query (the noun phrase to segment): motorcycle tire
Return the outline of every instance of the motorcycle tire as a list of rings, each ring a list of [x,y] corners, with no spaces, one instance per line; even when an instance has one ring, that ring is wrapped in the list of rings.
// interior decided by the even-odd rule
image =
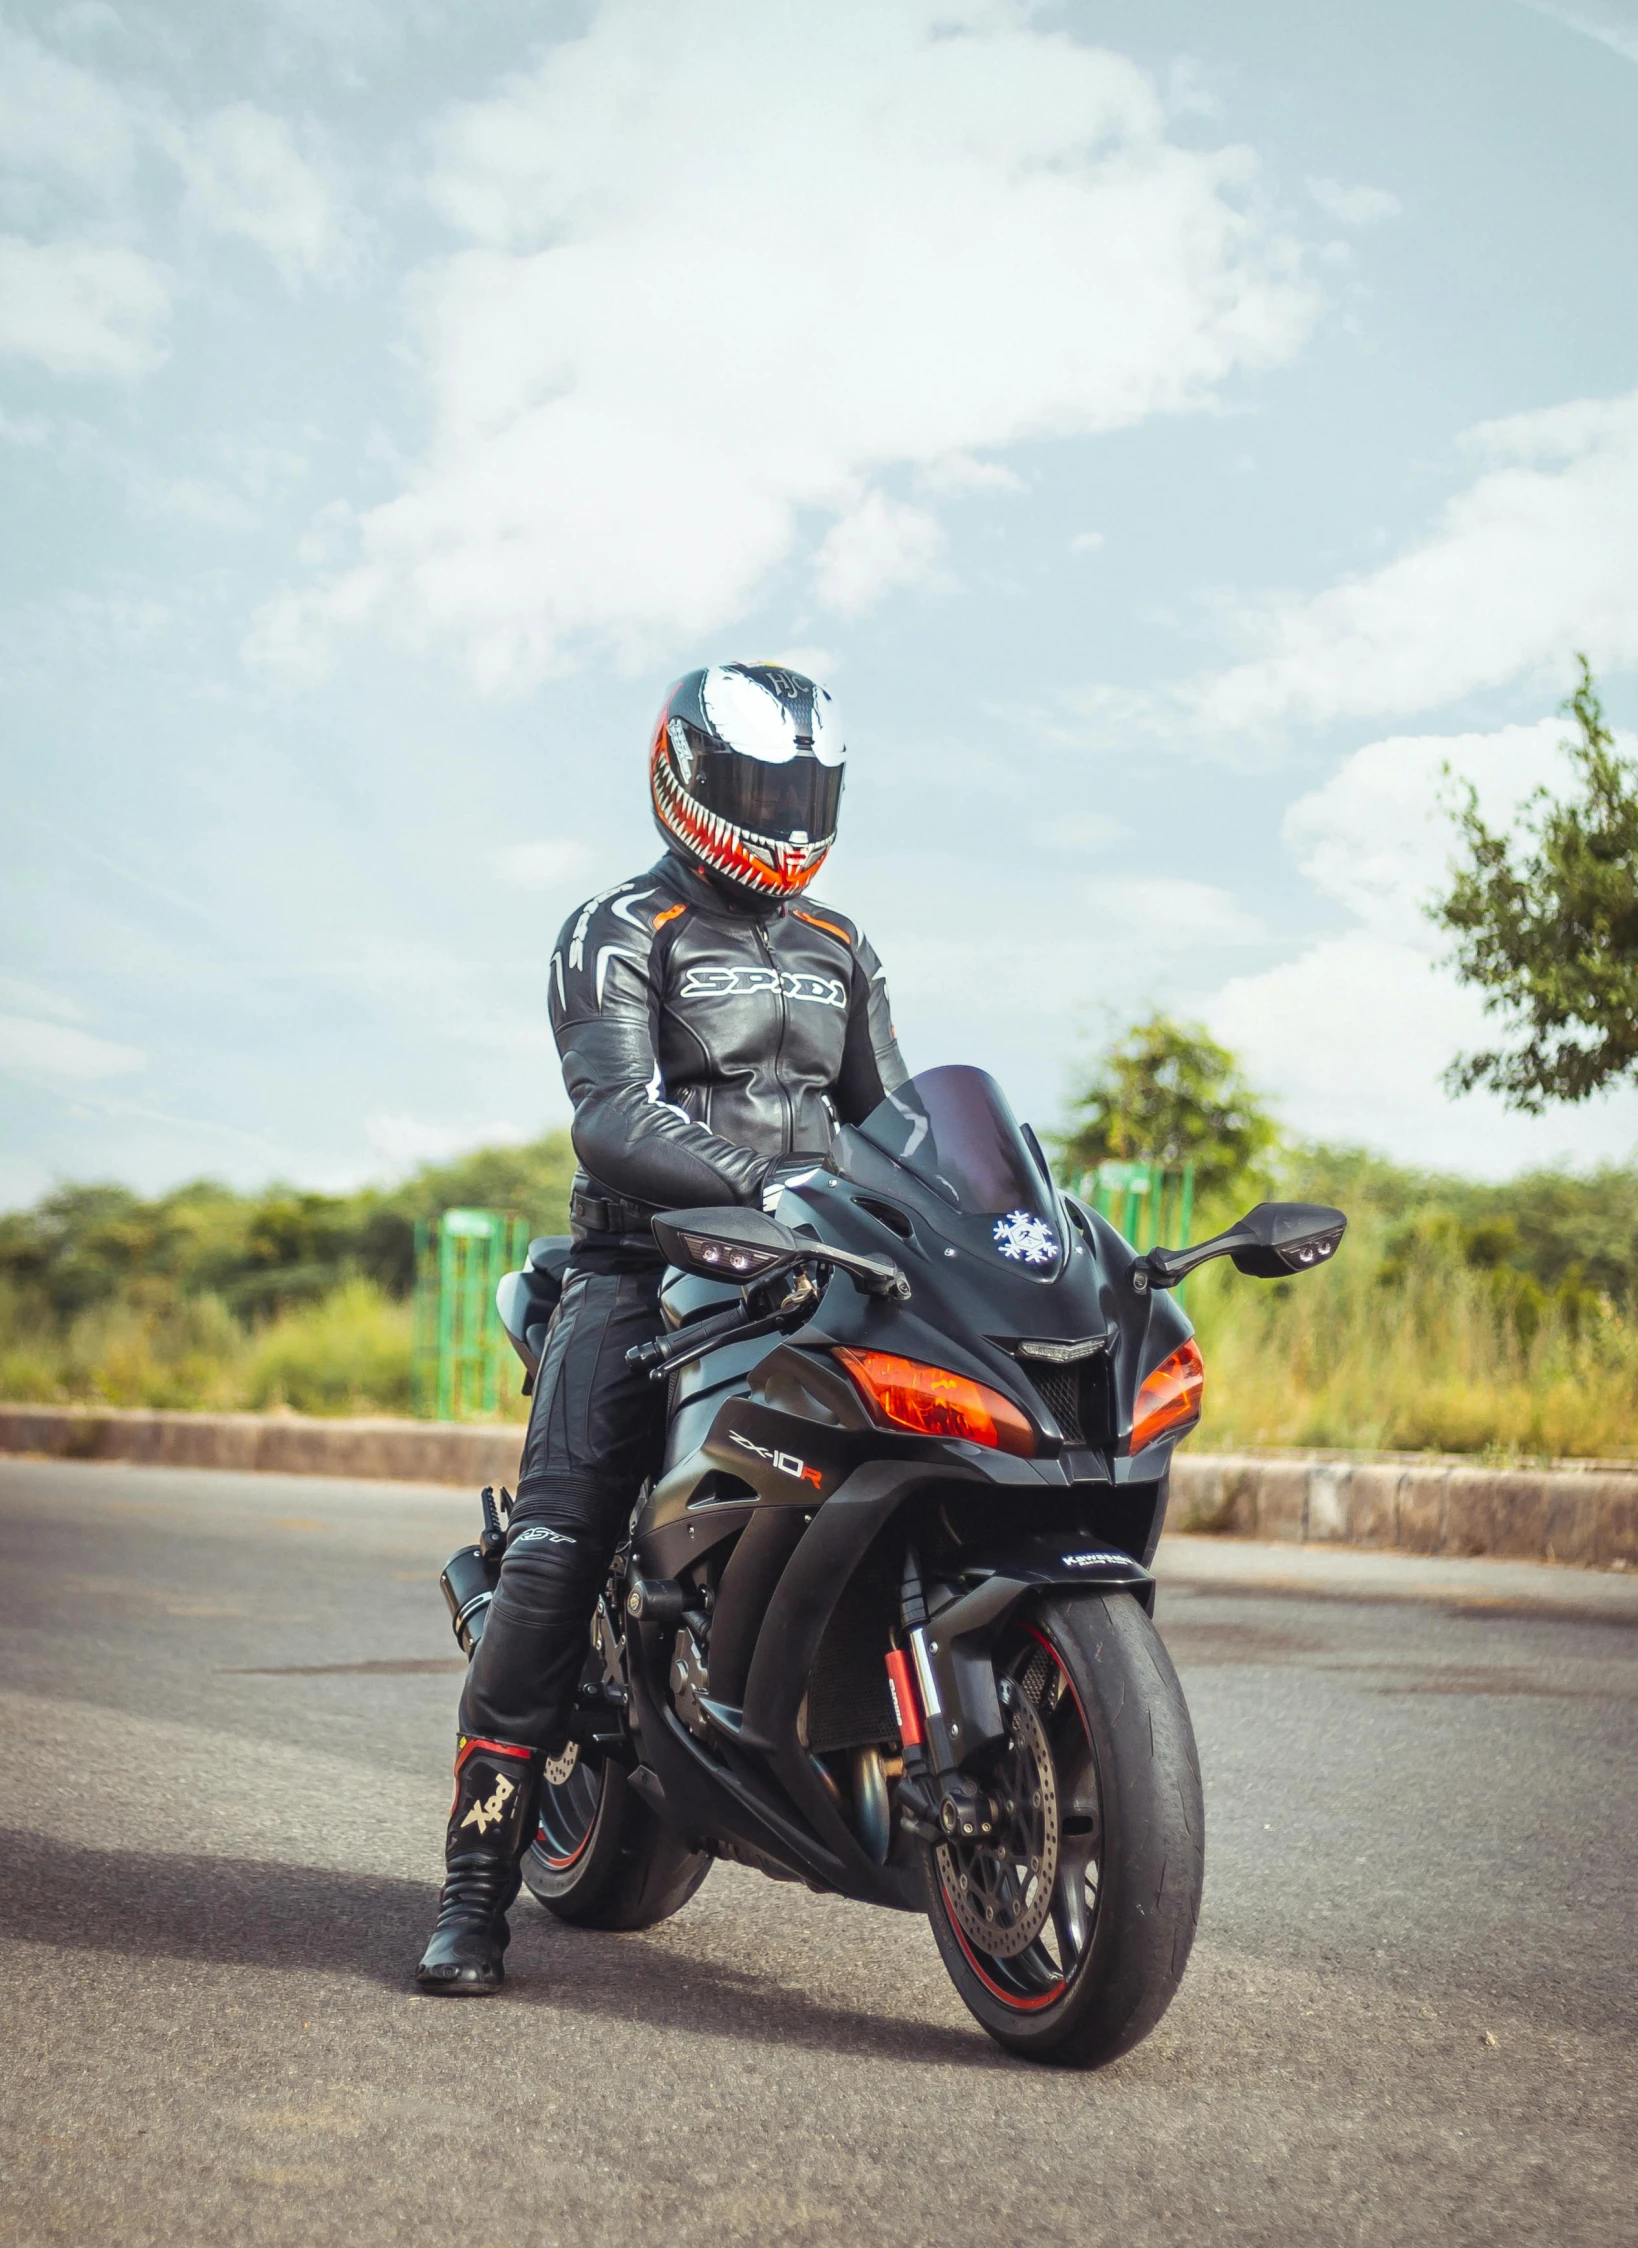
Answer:
[[[714,1861],[666,1829],[630,1787],[625,1770],[617,1762],[572,1750],[547,1765],[536,1841],[523,1859],[522,1881],[547,1911],[576,1926],[627,1933],[652,1926],[678,1912],[701,1886]]]
[[[964,2002],[991,2038],[1021,2056],[1066,2067],[1098,2068],[1131,2049],[1159,2021],[1181,1981],[1195,1933],[1203,1881],[1203,1799],[1192,1726],[1177,1675],[1155,1627],[1131,1594],[1048,1595],[1010,1622],[993,1653],[1009,1738],[985,1779],[998,1824],[990,1842],[934,1844],[925,1853],[929,1917],[942,1958]]]

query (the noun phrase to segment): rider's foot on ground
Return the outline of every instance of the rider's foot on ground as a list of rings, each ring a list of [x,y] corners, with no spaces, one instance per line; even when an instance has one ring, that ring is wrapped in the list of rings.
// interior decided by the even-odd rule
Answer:
[[[469,1922],[438,1926],[416,1971],[416,1981],[421,1990],[442,1995],[491,1995],[504,1985],[503,1938],[499,1943],[487,1929],[476,1929]]]

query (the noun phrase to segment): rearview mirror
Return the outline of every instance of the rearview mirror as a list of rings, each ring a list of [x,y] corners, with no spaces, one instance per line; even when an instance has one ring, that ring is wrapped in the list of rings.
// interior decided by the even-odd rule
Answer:
[[[1227,1231],[1204,1242],[1177,1250],[1153,1249],[1133,1267],[1133,1285],[1141,1292],[1151,1286],[1170,1289],[1205,1262],[1228,1255],[1238,1271],[1254,1277],[1281,1278],[1321,1265],[1333,1256],[1347,1227],[1343,1212],[1328,1206],[1293,1203],[1261,1203]]]
[[[667,1213],[652,1220],[652,1231],[661,1250],[671,1265],[696,1274],[741,1283],[760,1279],[794,1262],[808,1252],[792,1230],[758,1208],[721,1206]]]

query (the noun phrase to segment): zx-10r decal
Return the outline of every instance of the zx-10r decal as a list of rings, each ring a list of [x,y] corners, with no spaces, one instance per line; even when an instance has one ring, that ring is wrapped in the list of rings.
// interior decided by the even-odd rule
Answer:
[[[780,1472],[799,1480],[810,1483],[816,1488],[822,1488],[822,1477],[819,1469],[788,1453],[770,1450],[755,1443],[738,1432],[731,1432],[731,1441],[745,1450],[769,1462]]]
[[[683,999],[732,998],[764,993],[846,1010],[848,1000],[846,987],[841,978],[779,970],[771,966],[700,963],[687,966],[680,994]]]

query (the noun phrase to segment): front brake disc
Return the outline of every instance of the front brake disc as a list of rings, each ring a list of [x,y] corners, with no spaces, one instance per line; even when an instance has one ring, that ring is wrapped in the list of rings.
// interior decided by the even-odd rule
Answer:
[[[947,1902],[960,1929],[975,1949],[997,1958],[1012,1958],[1033,1943],[1048,1921],[1057,1876],[1060,1836],[1058,1787],[1050,1745],[1033,1703],[1017,1692],[1008,1711],[1008,1743],[991,1778],[989,1792],[995,1812],[994,1835],[975,1844],[940,1842],[935,1853]]]

